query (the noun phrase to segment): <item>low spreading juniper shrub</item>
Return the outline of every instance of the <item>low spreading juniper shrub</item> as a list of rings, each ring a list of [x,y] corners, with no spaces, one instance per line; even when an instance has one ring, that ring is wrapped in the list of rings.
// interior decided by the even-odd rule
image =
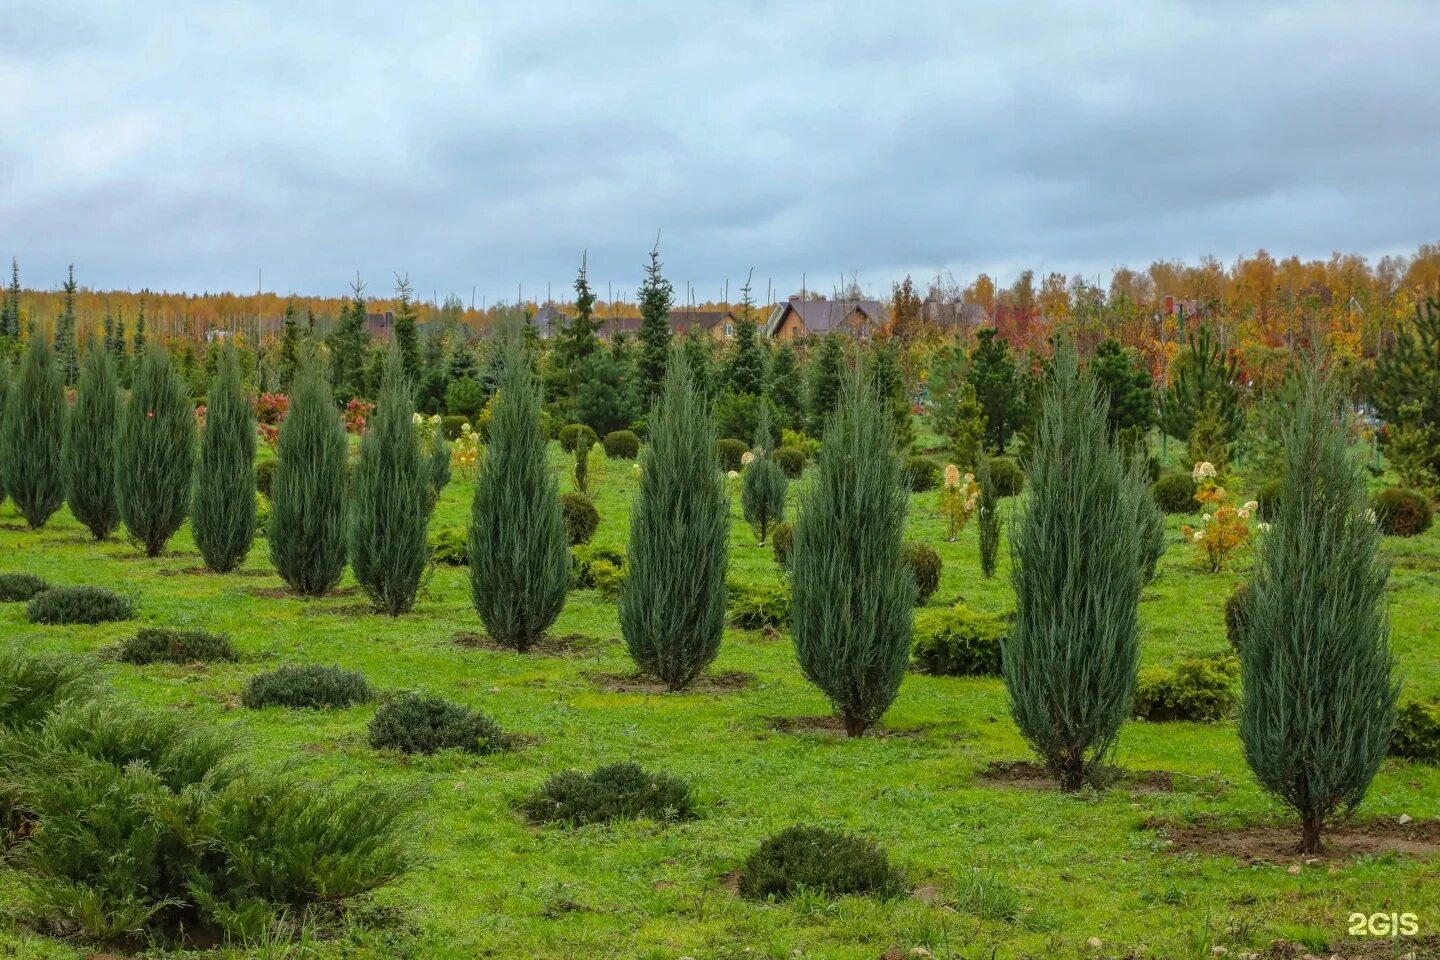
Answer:
[[[1246,582],[1239,585],[1227,598],[1224,609],[1224,614],[1227,638],[1231,646],[1237,653],[1240,649],[1248,619],[1248,606],[1251,589],[1250,583]]]
[[[720,469],[727,471],[738,471],[743,467],[742,458],[749,451],[749,447],[744,441],[733,438],[724,438],[717,441],[716,446]]]
[[[904,473],[905,481],[913,493],[926,492],[934,489],[939,485],[942,467],[935,459],[919,455],[913,455],[906,458],[904,464]]]
[[[730,621],[737,629],[756,630],[767,628],[782,629],[789,627],[791,599],[789,590],[782,585],[756,584],[745,582],[733,582],[727,585]]]
[[[257,709],[274,706],[302,709],[342,708],[372,700],[372,691],[362,673],[333,666],[305,664],[284,666],[252,677],[242,694],[242,704],[248,708]]]
[[[1199,506],[1195,498],[1196,489],[1194,481],[1190,474],[1174,471],[1165,471],[1155,482],[1152,487],[1152,493],[1156,502],[1166,514],[1193,514]]]
[[[430,557],[435,563],[448,566],[465,567],[469,564],[468,543],[468,532],[462,528],[448,528],[437,531],[431,538]]]
[[[1016,496],[1023,490],[1026,477],[1016,461],[1012,457],[999,456],[988,459],[991,478],[997,496],[1002,497]]]
[[[798,825],[788,828],[764,841],[742,866],[739,878],[739,893],[750,900],[785,899],[803,892],[826,896],[863,895],[891,897],[904,893],[904,877],[891,865],[885,852],[868,840],[848,833],[827,828]]]
[[[531,823],[581,826],[627,819],[646,818],[658,821],[676,821],[692,819],[696,814],[689,783],[665,774],[649,772],[634,762],[622,762],[601,767],[590,773],[572,770],[555,774],[536,792],[520,803],[519,812]]]
[[[94,624],[132,619],[135,606],[130,599],[103,588],[91,586],[52,587],[34,595],[28,602],[26,610],[28,620],[33,623],[56,625],[63,624]]]
[[[441,697],[420,693],[407,693],[382,705],[369,724],[369,742],[376,749],[391,749],[410,754],[431,754],[441,750],[454,749],[476,754],[490,754],[510,749],[511,739],[493,719],[472,709]]]
[[[565,492],[560,495],[560,502],[568,543],[571,547],[590,543],[601,519],[592,500],[583,494],[575,492]]]
[[[906,542],[903,547],[903,555],[910,567],[916,585],[915,606],[923,606],[938,588],[942,570],[943,562],[938,552],[926,544],[915,542]]]
[[[124,662],[137,665],[164,663],[180,664],[193,663],[236,662],[239,658],[228,636],[201,630],[183,630],[171,628],[144,628],[121,643],[117,658]]]
[[[1188,721],[1209,722],[1223,719],[1233,711],[1237,702],[1235,682],[1239,674],[1239,662],[1232,654],[1217,657],[1189,658],[1180,661],[1174,668],[1154,667],[1143,669],[1139,675],[1134,698],[1134,716],[1154,722]]]
[[[640,444],[639,437],[633,432],[629,430],[616,430],[606,435],[603,441],[603,447],[607,457],[611,459],[619,459],[634,460],[638,455]]]
[[[50,585],[40,577],[25,573],[8,573],[0,575],[0,602],[27,602],[40,592],[50,589]]]
[[[1010,621],[1007,617],[978,613],[960,604],[942,612],[918,614],[912,653],[916,668],[925,673],[943,676],[1000,676],[1002,669],[1002,648],[1010,633]]]
[[[1396,487],[1391,487],[1377,493],[1371,502],[1377,524],[1386,536],[1411,537],[1424,533],[1432,525],[1434,512],[1428,498],[1418,491]]]
[[[64,702],[90,700],[95,694],[97,683],[95,664],[84,659],[9,649],[0,651],[0,729],[19,730],[35,727]]]
[[[775,449],[770,455],[788,478],[795,479],[801,476],[807,464],[806,454],[798,448],[787,446],[782,446]]]
[[[1440,700],[1423,701],[1413,700],[1401,705],[1397,712],[1396,726],[1390,744],[1389,753],[1394,756],[1432,765],[1440,765]]]

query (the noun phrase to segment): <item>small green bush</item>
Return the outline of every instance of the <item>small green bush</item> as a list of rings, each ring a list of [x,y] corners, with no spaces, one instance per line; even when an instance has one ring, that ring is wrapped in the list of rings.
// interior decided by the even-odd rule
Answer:
[[[583,494],[574,492],[566,492],[559,495],[568,544],[572,547],[589,543],[598,527],[600,520],[599,514],[592,500]]]
[[[1432,765],[1440,765],[1440,700],[1425,702],[1413,700],[1399,706],[1396,725],[1390,744],[1389,751],[1391,755]]]
[[[696,815],[688,782],[664,774],[650,773],[634,762],[622,762],[601,767],[588,774],[573,770],[555,774],[535,793],[521,803],[519,809],[523,816],[532,823],[580,826],[626,819],[647,818],[659,821],[678,821],[691,819]]]
[[[117,657],[124,662],[137,665],[160,663],[186,664],[191,663],[234,662],[238,660],[238,654],[227,636],[200,630],[182,630],[170,628],[144,628],[121,644]]]
[[[1227,638],[1231,646],[1237,653],[1240,649],[1248,619],[1248,605],[1251,585],[1247,582],[1239,585],[1226,600],[1224,611]]]
[[[927,674],[949,676],[1000,676],[1002,669],[1002,648],[1009,635],[1010,625],[1007,617],[977,613],[961,604],[937,614],[927,614],[917,621],[913,657],[918,669]]]
[[[1283,482],[1277,479],[1268,481],[1261,486],[1255,498],[1258,506],[1257,513],[1257,519],[1261,521],[1270,522],[1274,520],[1272,513],[1275,505],[1279,502],[1279,498],[1283,490]]]
[[[717,441],[716,446],[720,469],[727,471],[737,471],[741,469],[743,456],[750,449],[744,441],[733,438],[724,438]]]
[[[793,547],[793,527],[787,523],[776,524],[771,533],[771,546],[776,562],[783,570],[788,571],[790,567],[791,554]]]
[[[622,571],[626,558],[622,551],[609,547],[594,545],[586,545],[572,550],[572,571],[571,588],[576,589],[596,589],[597,585],[593,571],[595,563],[600,563],[617,571]]]
[[[1023,489],[1025,482],[1025,474],[1013,458],[1004,456],[989,458],[989,468],[996,495],[1003,498],[1018,495]]]
[[[915,606],[923,606],[938,588],[942,570],[943,562],[938,552],[926,544],[915,542],[906,542],[903,547],[903,554],[906,561],[910,566],[916,585]]]
[[[906,458],[904,464],[904,477],[912,492],[926,492],[934,489],[939,485],[941,474],[941,465],[934,459],[918,455],[913,455]]]
[[[469,562],[468,549],[468,532],[462,528],[446,528],[438,531],[431,537],[430,554],[431,558],[435,563],[448,566],[467,567]]]
[[[1198,506],[1195,497],[1196,488],[1193,479],[1189,474],[1177,471],[1166,471],[1155,481],[1152,490],[1155,501],[1166,514],[1193,514]]]
[[[1218,657],[1188,658],[1180,661],[1174,668],[1152,667],[1140,671],[1134,698],[1134,716],[1154,722],[1183,721],[1208,722],[1222,719],[1233,711],[1237,701],[1234,685],[1239,673],[1238,661],[1232,654]]]
[[[756,630],[767,628],[780,629],[788,627],[790,619],[790,595],[787,588],[777,585],[756,585],[748,583],[731,583],[728,587],[730,622],[739,629]]]
[[[333,666],[307,664],[284,666],[252,677],[241,696],[243,705],[252,709],[279,706],[300,709],[342,708],[372,700],[372,691],[363,674]]]
[[[0,729],[16,730],[29,729],[39,725],[51,712],[67,701],[90,700],[96,688],[96,670],[91,662],[82,659],[8,649],[0,651]],[[0,788],[0,810],[4,810],[3,788]]]
[[[588,441],[587,448],[599,442],[596,432],[589,425],[572,423],[561,428],[558,433],[557,438],[563,450],[573,454],[583,441]]]
[[[788,479],[795,479],[801,476],[807,464],[807,458],[804,452],[794,447],[781,446],[775,449],[770,455],[784,473]]]
[[[129,620],[134,614],[134,605],[130,599],[103,588],[91,586],[52,587],[34,595],[27,604],[27,617],[30,622],[44,624],[96,624],[104,622]]]
[[[1389,536],[1412,537],[1424,533],[1432,525],[1434,511],[1427,497],[1418,491],[1396,487],[1392,487],[1381,491],[1373,497],[1372,506],[1378,526],[1384,534]]]
[[[508,750],[512,741],[492,718],[442,697],[418,693],[407,693],[380,706],[369,725],[369,741],[374,749],[392,749],[409,754],[430,754],[441,750],[454,749],[477,754],[489,754]]]
[[[27,602],[37,594],[49,589],[50,585],[40,577],[25,573],[8,573],[0,575],[0,602]]]
[[[616,430],[606,435],[603,441],[603,447],[608,458],[634,460],[638,455],[640,444],[639,437],[633,432],[629,430]]]
[[[782,900],[803,892],[826,896],[865,895],[892,897],[904,892],[904,878],[890,864],[885,852],[866,839],[832,829],[796,825],[766,839],[747,860],[740,871],[739,892],[745,898],[755,900],[773,898]]]
[[[442,417],[441,424],[441,430],[447,441],[454,441],[462,435],[464,426],[471,422],[469,418],[462,415],[447,415]]]

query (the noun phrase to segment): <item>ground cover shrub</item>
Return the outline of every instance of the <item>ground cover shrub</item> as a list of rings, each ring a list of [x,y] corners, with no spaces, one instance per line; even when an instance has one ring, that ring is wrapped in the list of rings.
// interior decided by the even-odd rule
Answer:
[[[992,482],[997,496],[1002,498],[1016,496],[1023,490],[1026,480],[1026,476],[1014,459],[1007,456],[989,457],[989,468]]]
[[[1238,653],[1247,626],[1249,597],[1251,593],[1251,585],[1247,582],[1239,584],[1226,600],[1224,614],[1227,638],[1232,648]]]
[[[1432,765],[1440,765],[1440,700],[1411,700],[1400,706],[1397,712],[1395,729],[1390,742],[1389,753],[1394,756]]]
[[[134,614],[134,605],[131,599],[103,588],[92,586],[65,586],[51,588],[34,595],[27,604],[27,618],[33,623],[56,625],[63,624],[98,624],[104,622],[129,620]]]
[[[53,711],[66,701],[81,701],[90,699],[97,689],[95,665],[88,660],[14,649],[0,650],[0,729],[19,730],[32,728],[40,724]]]
[[[568,491],[560,495],[560,503],[566,534],[566,542],[572,547],[589,543],[598,527],[600,517],[594,502],[585,494]]]
[[[724,438],[716,441],[715,448],[719,461],[719,468],[724,471],[739,471],[743,465],[742,458],[750,450],[744,441],[733,438]]]
[[[1375,495],[1371,507],[1375,514],[1376,522],[1383,533],[1389,536],[1412,537],[1423,533],[1432,526],[1434,512],[1428,498],[1418,491],[1392,487],[1381,491]]]
[[[617,430],[607,434],[603,441],[603,447],[608,458],[633,460],[638,456],[640,444],[639,437],[633,432],[629,430]]]
[[[430,754],[441,750],[454,749],[476,754],[491,754],[509,749],[512,741],[495,720],[470,708],[438,696],[421,693],[407,693],[383,704],[370,722],[368,730],[370,745],[377,749],[391,749],[406,753]]]
[[[939,485],[942,466],[934,459],[920,455],[912,455],[905,458],[904,465],[904,475],[910,492],[926,492],[934,489]]]
[[[575,589],[598,589],[613,596],[624,575],[625,555],[621,550],[609,547],[586,545],[572,551],[573,558],[571,586]]]
[[[1160,666],[1142,669],[1137,680],[1134,702],[1134,716],[1154,722],[1184,721],[1207,722],[1223,719],[1232,712],[1237,701],[1235,685],[1239,669],[1239,662],[1232,654],[1217,657],[1185,658],[1172,668]]]
[[[748,900],[774,899],[783,900],[803,892],[832,897],[850,895],[890,897],[901,895],[905,888],[903,876],[890,863],[885,852],[867,839],[833,829],[797,825],[788,828],[764,841],[742,866],[739,878],[739,893]]]
[[[22,573],[5,573],[0,575],[0,602],[24,602],[30,600],[33,596],[50,588],[49,584],[41,578],[32,574]]]
[[[467,532],[462,528],[444,528],[431,535],[430,556],[435,563],[450,566],[468,566],[469,561]]]
[[[767,628],[783,629],[789,626],[791,602],[789,590],[783,586],[771,584],[754,584],[746,582],[729,585],[729,604],[730,622],[739,629],[756,630]]]
[[[915,606],[924,606],[939,587],[943,562],[938,552],[926,544],[915,542],[906,542],[903,548],[903,555],[914,579],[916,588],[915,599]]]
[[[913,654],[916,667],[923,672],[934,675],[953,676],[999,676],[1002,671],[1002,649],[1010,633],[1010,621],[1006,617],[976,612],[962,604],[941,612],[929,612],[917,618]]]
[[[781,446],[772,451],[771,456],[788,479],[795,479],[801,476],[807,464],[807,458],[804,452],[794,447]]]
[[[1152,486],[1152,495],[1159,506],[1166,514],[1193,514],[1199,505],[1195,499],[1196,485],[1190,474],[1179,471],[1164,471]]]
[[[242,693],[241,702],[248,708],[255,709],[276,706],[298,709],[342,708],[372,700],[372,691],[362,673],[334,666],[306,664],[302,665],[287,665],[253,676]]]
[[[118,653],[120,661],[137,665],[146,665],[163,662],[176,664],[222,662],[234,662],[240,659],[228,636],[201,630],[185,630],[170,628],[144,628],[121,643]]]
[[[539,824],[558,824],[575,827],[630,819],[645,818],[663,822],[693,819],[696,814],[690,786],[686,781],[661,773],[650,772],[634,762],[621,762],[600,767],[589,774],[574,769],[555,774],[538,790],[519,804],[519,811],[529,822]]]
[[[583,424],[573,423],[563,426],[559,431],[557,437],[559,443],[563,450],[573,454],[579,447],[583,446],[587,449],[599,442],[596,432],[590,426]]]

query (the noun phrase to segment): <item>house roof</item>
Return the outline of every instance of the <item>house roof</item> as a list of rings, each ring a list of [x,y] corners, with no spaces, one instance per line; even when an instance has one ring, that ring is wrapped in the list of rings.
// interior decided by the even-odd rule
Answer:
[[[879,301],[854,299],[822,300],[814,299],[810,300],[792,299],[777,305],[766,325],[766,336],[774,336],[787,315],[794,312],[811,334],[825,334],[837,329],[848,332],[846,321],[851,314],[858,311],[872,323],[883,322],[883,306]]]
[[[691,327],[707,331],[724,322],[732,322],[735,318],[732,311],[711,311],[689,310],[681,308],[671,310],[669,314],[669,321],[673,331],[680,332],[688,331]]]

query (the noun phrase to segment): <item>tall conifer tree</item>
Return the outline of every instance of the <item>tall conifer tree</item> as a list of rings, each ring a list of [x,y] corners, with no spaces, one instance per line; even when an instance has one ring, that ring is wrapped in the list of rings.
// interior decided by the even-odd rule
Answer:
[[[75,296],[78,289],[74,276],[73,264],[69,266],[67,279],[63,285],[62,310],[55,331],[55,350],[62,380],[67,386],[76,384],[79,378],[79,365],[76,338]]]
[[[751,451],[753,458],[744,471],[741,498],[743,515],[756,534],[759,546],[765,546],[768,532],[777,524],[783,522],[788,481],[782,469],[769,454],[772,448],[772,433],[768,403],[760,403],[757,428]]]
[[[327,339],[330,352],[330,382],[334,395],[344,402],[363,394],[367,361],[369,353],[370,337],[367,327],[368,311],[364,295],[364,285],[358,277],[352,284],[352,300],[342,309],[336,325]]]
[[[115,443],[120,414],[119,389],[107,351],[92,345],[86,355],[73,406],[66,418],[62,458],[68,503],[72,513],[89,531],[95,540],[105,540],[120,522],[116,476]]]
[[[221,573],[229,572],[244,562],[253,544],[257,521],[254,485],[254,462],[256,447],[256,420],[244,391],[239,361],[234,348],[227,345],[220,355],[215,377],[208,393],[207,418],[201,440],[191,514],[194,538],[208,568]]]
[[[672,334],[669,317],[674,298],[672,284],[661,273],[657,241],[650,253],[650,262],[646,268],[646,276],[639,289],[639,304],[641,315],[639,334],[641,353],[639,361],[639,403],[642,410],[648,410],[661,389],[666,373],[666,366],[671,354]]]
[[[814,356],[811,361],[808,382],[808,404],[809,429],[812,436],[821,437],[825,435],[829,419],[839,402],[842,391],[845,364],[844,347],[839,335],[833,333],[821,336]]]
[[[421,374],[421,364],[418,325],[419,317],[408,276],[401,277],[397,275],[396,299],[397,307],[395,314],[393,339],[400,352],[404,374],[413,389],[419,382]]]
[[[276,362],[279,389],[282,393],[289,394],[293,388],[295,375],[300,363],[300,335],[297,309],[293,297],[287,301],[284,314],[283,327]]]
[[[65,417],[64,387],[54,353],[43,337],[31,337],[29,347],[11,386],[0,429],[0,467],[4,472],[4,487],[32,529],[40,529],[64,502],[65,488],[62,466],[63,425]]]
[[[12,258],[12,273],[10,282],[7,288],[3,305],[0,309],[0,338],[18,341],[21,332],[20,313],[20,287],[18,265],[18,260]]]
[[[151,347],[140,362],[127,405],[122,412],[116,439],[116,485],[121,518],[129,534],[151,557],[158,556],[184,521],[188,511],[195,454],[195,413],[185,388],[167,354],[158,347]]]

